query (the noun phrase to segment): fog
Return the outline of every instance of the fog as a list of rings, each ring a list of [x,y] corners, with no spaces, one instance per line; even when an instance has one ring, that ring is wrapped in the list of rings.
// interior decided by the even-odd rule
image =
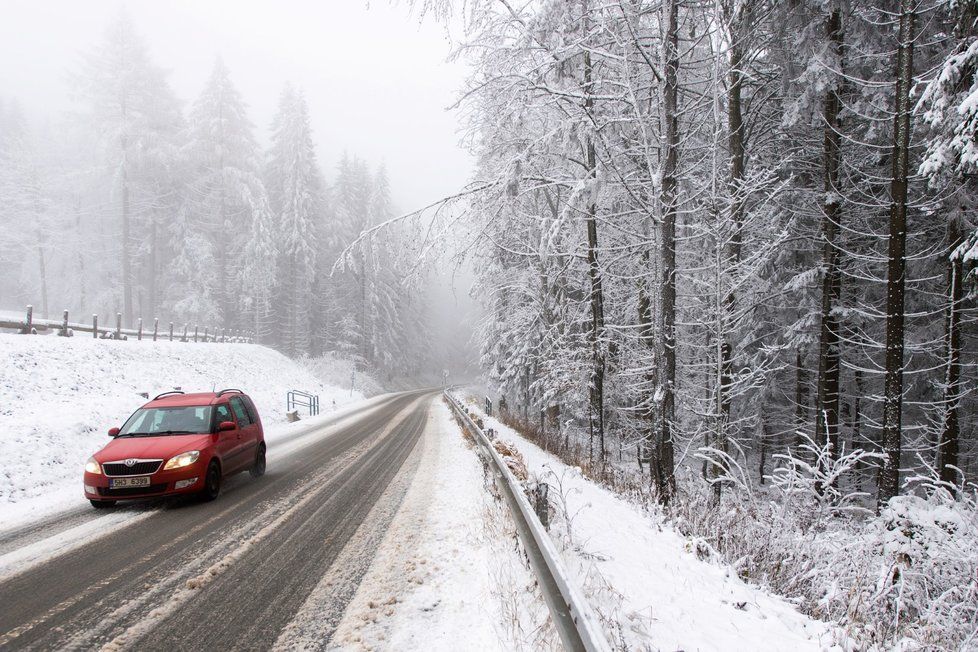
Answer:
[[[451,49],[443,28],[429,20],[422,22],[402,3],[347,1],[318,2],[285,0],[276,3],[222,0],[211,2],[173,1],[82,2],[56,0],[49,2],[8,2],[0,26],[0,96],[17,99],[31,118],[55,121],[63,111],[73,109],[70,75],[79,68],[79,57],[96,46],[111,22],[123,11],[128,13],[154,61],[169,72],[169,80],[179,98],[188,104],[202,91],[216,56],[222,57],[250,109],[260,142],[264,145],[281,88],[288,81],[305,90],[321,165],[328,176],[345,150],[373,163],[386,162],[396,206],[406,211],[458,190],[468,178],[472,159],[459,145],[457,114],[446,109],[456,101],[465,73],[463,64],[446,61]]]
[[[53,2],[9,4],[0,29],[0,217],[8,235],[0,244],[0,256],[7,272],[0,284],[0,308],[11,311],[33,303],[40,318],[58,316],[63,308],[77,315],[122,313],[126,327],[142,318],[205,325],[213,332],[237,331],[293,356],[344,355],[388,378],[441,374],[442,367],[468,368],[429,341],[433,332],[454,342],[451,356],[474,358],[468,347],[469,301],[469,274],[453,274],[451,261],[422,255],[426,217],[387,229],[355,250],[347,250],[361,231],[457,192],[469,180],[473,157],[461,147],[458,113],[451,109],[467,76],[464,64],[447,60],[452,48],[444,26],[420,19],[407,5],[383,2],[161,2],[135,0],[103,3]],[[344,250],[350,255],[344,268],[334,267]]]

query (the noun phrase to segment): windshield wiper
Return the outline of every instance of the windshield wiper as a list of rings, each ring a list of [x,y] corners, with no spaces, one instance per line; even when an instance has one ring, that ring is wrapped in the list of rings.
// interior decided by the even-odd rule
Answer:
[[[202,433],[184,430],[161,430],[163,431],[147,432],[135,432],[116,435],[116,438],[129,437],[149,437],[163,435],[173,435],[196,434],[205,434],[207,433]]]

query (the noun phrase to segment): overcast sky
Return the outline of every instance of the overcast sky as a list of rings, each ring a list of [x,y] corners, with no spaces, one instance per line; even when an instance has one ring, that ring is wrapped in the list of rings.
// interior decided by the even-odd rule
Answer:
[[[18,98],[29,117],[55,118],[70,105],[68,75],[78,67],[78,53],[90,51],[103,37],[106,28],[125,6],[156,63],[170,72],[170,83],[187,106],[200,92],[218,55],[222,56],[247,103],[260,140],[264,144],[281,89],[287,80],[305,89],[321,159],[327,178],[332,178],[335,165],[344,149],[373,163],[386,162],[397,208],[408,211],[458,190],[467,180],[472,165],[469,155],[460,148],[456,114],[445,110],[454,100],[465,76],[463,64],[446,62],[450,48],[442,27],[429,20],[421,25],[404,4],[380,0],[294,0],[118,0],[105,2],[70,0],[6,1],[0,27],[0,96]]]

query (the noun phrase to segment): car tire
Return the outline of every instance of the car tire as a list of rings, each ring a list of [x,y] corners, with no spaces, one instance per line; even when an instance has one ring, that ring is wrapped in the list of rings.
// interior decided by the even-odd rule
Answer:
[[[222,475],[220,467],[216,461],[212,461],[207,470],[204,481],[204,487],[200,495],[201,499],[206,502],[213,501],[219,496],[222,482]]]
[[[104,509],[114,507],[117,501],[112,501],[94,500],[90,499],[91,506],[97,509]]]
[[[264,443],[260,443],[256,452],[255,462],[249,471],[251,476],[257,478],[264,475],[266,468],[266,448]]]

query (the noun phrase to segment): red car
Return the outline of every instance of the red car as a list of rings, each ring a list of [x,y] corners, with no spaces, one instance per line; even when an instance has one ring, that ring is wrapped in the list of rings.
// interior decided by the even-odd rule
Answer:
[[[218,392],[189,394],[177,391],[162,393],[132,414],[122,427],[108,430],[114,440],[87,461],[84,474],[84,495],[95,508],[111,507],[120,499],[196,494],[205,500],[214,500],[220,492],[223,478],[247,469],[255,478],[264,474],[266,449],[261,421],[252,400],[240,390],[225,389]]]

